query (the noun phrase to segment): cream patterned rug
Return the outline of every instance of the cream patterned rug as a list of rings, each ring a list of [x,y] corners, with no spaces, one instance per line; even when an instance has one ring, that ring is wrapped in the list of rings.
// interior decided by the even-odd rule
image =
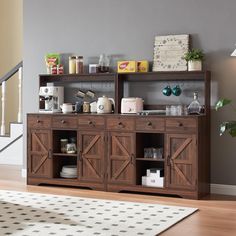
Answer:
[[[0,190],[0,235],[31,236],[44,236],[48,235],[63,236],[74,236],[81,235],[88,236],[92,235],[111,236],[129,236],[142,235],[153,236],[162,232],[196,211],[196,208],[192,208],[140,203],[105,200],[86,198],[54,195],[8,191]]]

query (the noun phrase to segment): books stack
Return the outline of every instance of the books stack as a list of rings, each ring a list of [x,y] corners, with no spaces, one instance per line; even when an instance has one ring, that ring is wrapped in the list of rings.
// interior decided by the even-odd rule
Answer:
[[[156,36],[155,39],[154,50],[153,71],[187,71],[187,63],[185,59],[184,60],[184,55],[188,52],[189,48],[190,36],[188,35],[170,35],[166,36]]]

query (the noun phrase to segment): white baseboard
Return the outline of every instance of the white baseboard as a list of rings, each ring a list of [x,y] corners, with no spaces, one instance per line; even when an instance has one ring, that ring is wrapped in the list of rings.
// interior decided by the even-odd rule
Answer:
[[[24,179],[25,178],[27,177],[27,173],[26,169],[22,169],[21,171],[21,175]]]
[[[218,194],[227,195],[231,195],[236,196],[236,185],[229,185],[215,184],[211,184],[211,193]]]

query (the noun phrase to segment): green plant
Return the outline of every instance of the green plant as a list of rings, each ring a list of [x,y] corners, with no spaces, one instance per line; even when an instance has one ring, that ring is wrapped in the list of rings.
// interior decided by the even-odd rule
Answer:
[[[236,137],[236,121],[225,121],[220,124],[220,135],[224,135],[222,134],[227,131],[232,137]],[[231,105],[232,107],[232,100],[226,99],[220,99],[217,103],[215,107],[216,111],[217,111],[221,108],[227,105]],[[236,110],[233,106],[232,108],[235,112]]]
[[[202,61],[204,58],[204,54],[202,50],[198,49],[194,49],[190,50],[185,54],[184,59],[187,61]]]

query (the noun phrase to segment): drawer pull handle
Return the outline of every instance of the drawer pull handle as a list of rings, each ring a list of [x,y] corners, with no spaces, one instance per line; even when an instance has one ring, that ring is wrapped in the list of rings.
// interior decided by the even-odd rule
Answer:
[[[61,123],[64,124],[67,122],[65,120],[61,120]]]
[[[93,125],[93,122],[91,121],[88,122],[89,125]]]
[[[120,128],[123,128],[124,126],[122,122],[119,122],[118,125]]]
[[[151,127],[149,126],[152,126],[152,122],[148,122],[147,125],[147,126]]]
[[[179,127],[182,127],[183,125],[183,123],[179,123]]]
[[[41,123],[41,120],[37,120],[37,123]]]

